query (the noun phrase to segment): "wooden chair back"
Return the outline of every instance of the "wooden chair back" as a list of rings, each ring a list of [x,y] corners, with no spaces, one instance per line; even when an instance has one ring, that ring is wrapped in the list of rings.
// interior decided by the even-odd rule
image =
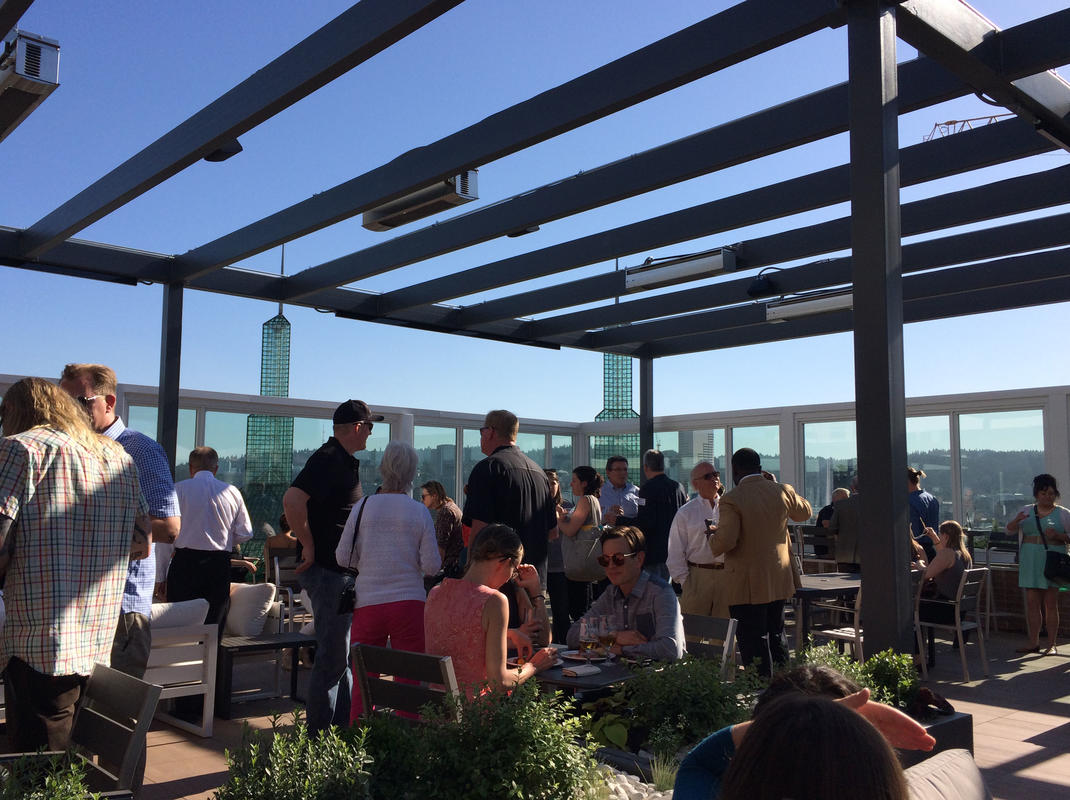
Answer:
[[[718,618],[702,615],[683,614],[686,649],[688,653],[701,658],[716,658],[722,661],[722,675],[727,678],[735,667],[736,632],[739,621],[732,619]]]
[[[441,702],[448,696],[458,694],[458,687],[451,657],[412,652],[357,643],[351,647],[356,675],[361,691],[365,715],[390,710],[418,714],[424,706]]]
[[[145,737],[154,715],[161,691],[161,686],[150,684],[101,664],[95,664],[89,678],[73,720],[71,736],[72,747],[88,757],[96,756],[97,762],[88,775],[91,787],[102,790],[131,788],[138,763],[145,749]]]

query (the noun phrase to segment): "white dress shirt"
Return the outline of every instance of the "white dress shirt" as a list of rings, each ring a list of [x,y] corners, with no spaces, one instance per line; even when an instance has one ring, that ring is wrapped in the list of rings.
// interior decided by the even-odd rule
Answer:
[[[181,527],[174,547],[206,551],[232,551],[235,545],[250,539],[253,534],[250,518],[240,491],[235,487],[217,479],[210,470],[200,470],[191,478],[174,484],[181,512]]]
[[[714,556],[710,549],[706,532],[705,520],[712,519],[715,525],[719,520],[719,505],[713,504],[699,495],[684,504],[677,512],[670,527],[666,565],[673,580],[683,585],[688,576],[688,561],[698,564],[724,562],[724,555]]]

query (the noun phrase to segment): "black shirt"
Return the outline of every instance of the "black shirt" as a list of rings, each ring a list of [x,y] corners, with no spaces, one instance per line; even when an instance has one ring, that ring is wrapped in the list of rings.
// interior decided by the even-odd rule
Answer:
[[[340,571],[335,554],[344,525],[353,506],[362,496],[359,474],[359,461],[344,450],[339,441],[333,435],[310,457],[291,485],[310,495],[307,504],[308,521],[315,548],[315,563],[331,570]],[[298,543],[297,556],[301,558],[302,547]]]
[[[544,470],[514,445],[501,446],[474,467],[468,479],[468,492],[464,507],[465,519],[505,524],[516,530],[524,546],[524,562],[534,565],[543,573],[548,549],[548,532],[557,525],[555,503]]]
[[[622,517],[617,524],[631,524],[637,526],[643,532],[646,542],[646,553],[645,564],[650,565],[662,564],[666,562],[669,533],[673,519],[678,509],[687,502],[688,496],[681,484],[661,473],[646,481],[639,490],[639,497],[646,502],[639,507],[637,516],[633,521]]]

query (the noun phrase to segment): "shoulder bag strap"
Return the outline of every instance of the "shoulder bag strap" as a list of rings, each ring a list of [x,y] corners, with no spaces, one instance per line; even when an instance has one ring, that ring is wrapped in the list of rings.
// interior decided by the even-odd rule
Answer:
[[[353,554],[354,554],[360,527],[361,519],[367,502],[370,496],[365,496],[362,500],[355,524],[353,537],[348,562],[351,566],[353,562]],[[358,571],[354,569],[353,572],[355,573]]]
[[[591,524],[595,527],[600,527],[602,523],[601,509],[599,499],[593,495],[587,495],[591,509]]]

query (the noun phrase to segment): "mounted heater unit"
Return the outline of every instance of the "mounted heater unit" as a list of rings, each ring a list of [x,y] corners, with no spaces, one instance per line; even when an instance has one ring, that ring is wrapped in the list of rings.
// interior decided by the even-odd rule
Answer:
[[[378,207],[365,212],[362,217],[363,228],[374,231],[385,231],[477,199],[477,170],[472,169],[404,196]]]
[[[59,44],[54,40],[24,31],[14,30],[5,40],[0,58],[0,142],[18,126],[58,85]]]

